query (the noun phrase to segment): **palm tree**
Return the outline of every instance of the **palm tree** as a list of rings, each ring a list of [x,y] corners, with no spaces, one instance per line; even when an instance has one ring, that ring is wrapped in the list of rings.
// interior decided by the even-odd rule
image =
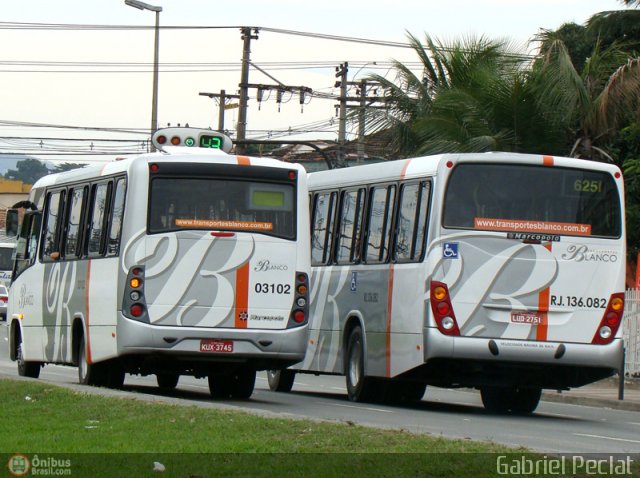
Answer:
[[[400,62],[394,62],[397,80],[393,81],[379,75],[373,75],[369,79],[380,84],[385,92],[386,110],[368,110],[369,127],[374,130],[388,130],[391,135],[391,147],[401,155],[436,152],[475,150],[492,150],[512,141],[513,134],[498,127],[491,115],[491,101],[488,97],[489,90],[506,100],[510,100],[511,87],[520,83],[518,70],[523,58],[512,51],[505,42],[491,41],[483,37],[465,39],[448,45],[435,41],[427,35],[424,46],[415,36],[408,34],[409,42],[422,64],[422,71],[418,74]],[[503,102],[495,105],[494,111],[503,106]]]
[[[492,41],[485,38],[471,38],[445,45],[426,36],[425,47],[415,36],[408,34],[409,42],[423,64],[420,76],[399,61],[394,63],[396,82],[375,74],[370,79],[379,83],[385,90],[386,110],[368,110],[369,127],[374,130],[388,130],[391,134],[391,147],[401,156],[447,152],[504,150],[509,151],[524,151],[543,148],[550,153],[559,147],[561,134],[551,121],[542,121],[533,92],[529,86],[527,68],[528,60],[503,41]]]
[[[538,104],[546,111],[564,112],[560,121],[567,125],[570,136],[574,138],[573,146],[565,154],[577,157],[614,162],[613,158],[601,146],[625,123],[634,119],[630,117],[631,112],[637,112],[640,105],[640,58],[630,59],[626,53],[613,46],[601,52],[598,43],[579,74],[576,69],[563,42],[558,40],[553,42],[540,62],[534,68],[537,84]]]

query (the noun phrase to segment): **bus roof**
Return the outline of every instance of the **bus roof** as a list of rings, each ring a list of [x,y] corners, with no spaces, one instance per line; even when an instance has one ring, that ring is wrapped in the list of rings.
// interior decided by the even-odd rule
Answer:
[[[294,169],[301,173],[305,171],[303,167],[296,163],[288,163],[272,158],[259,158],[231,155],[212,149],[195,149],[180,147],[170,147],[164,152],[148,153],[136,156],[132,156],[98,165],[91,165],[86,167],[49,175],[43,177],[34,184],[33,189],[84,180],[129,171],[133,164],[141,161],[148,162],[178,162],[182,160],[193,163],[205,163],[212,162],[226,164],[242,164],[250,166],[259,166]]]
[[[437,174],[438,169],[445,161],[450,161],[454,164],[462,162],[509,163],[518,162],[522,164],[545,165],[550,166],[580,168],[605,171],[611,174],[619,173],[620,169],[615,165],[582,159],[543,155],[503,152],[488,152],[484,153],[454,153],[410,158],[406,159],[392,160],[385,162],[359,166],[314,172],[309,174],[309,188],[311,189],[365,184],[387,180],[409,179]]]

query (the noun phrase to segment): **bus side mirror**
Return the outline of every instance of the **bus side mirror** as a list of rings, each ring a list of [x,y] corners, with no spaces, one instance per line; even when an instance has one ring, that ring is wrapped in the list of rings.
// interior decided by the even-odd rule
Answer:
[[[6,234],[9,237],[16,237],[18,233],[19,218],[17,209],[8,209],[6,212],[6,220],[5,224]]]

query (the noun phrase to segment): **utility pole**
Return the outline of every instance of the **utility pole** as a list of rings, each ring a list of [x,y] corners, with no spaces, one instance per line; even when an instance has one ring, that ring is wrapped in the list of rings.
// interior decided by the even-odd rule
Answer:
[[[218,131],[224,134],[224,118],[225,110],[231,107],[238,107],[239,104],[227,105],[227,99],[238,99],[241,97],[238,95],[230,94],[226,94],[226,92],[223,88],[219,93],[214,93],[200,92],[199,95],[218,99],[219,108],[218,117]]]
[[[339,119],[338,142],[338,164],[344,164],[345,153],[346,133],[347,98],[347,86],[348,62],[345,62],[336,67],[336,77],[341,79],[335,83],[336,87],[340,87]]]
[[[367,86],[367,82],[364,78],[360,83],[360,109],[358,113],[359,123],[359,128],[357,148],[357,162],[361,164],[364,160],[365,152],[364,144],[365,138],[365,112],[366,104]]]
[[[248,99],[248,87],[250,60],[250,45],[251,39],[258,39],[258,29],[253,30],[254,34],[252,35],[250,27],[242,27],[241,31],[243,43],[243,51],[240,88],[238,121],[236,138],[239,142],[236,147],[236,153],[241,154],[245,153],[245,147],[242,143],[246,138],[247,115]]]

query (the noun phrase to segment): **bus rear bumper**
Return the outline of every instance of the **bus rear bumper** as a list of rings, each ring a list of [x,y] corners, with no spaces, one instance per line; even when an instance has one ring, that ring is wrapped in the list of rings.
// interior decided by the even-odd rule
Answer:
[[[623,357],[623,344],[621,339],[617,338],[607,345],[520,340],[493,338],[451,337],[442,335],[436,328],[426,328],[424,337],[425,347],[425,366],[423,371],[429,375],[437,376],[445,382],[447,386],[479,386],[504,382],[515,384],[557,389],[581,386],[612,375],[621,368]]]
[[[245,364],[257,370],[272,368],[283,368],[300,361],[304,359],[308,337],[308,325],[283,330],[176,327],[156,326],[136,321],[120,316],[118,327],[118,355],[128,358],[138,357],[137,362],[152,363],[154,358],[166,363],[173,360],[184,363],[202,364],[215,363],[228,363]]]

